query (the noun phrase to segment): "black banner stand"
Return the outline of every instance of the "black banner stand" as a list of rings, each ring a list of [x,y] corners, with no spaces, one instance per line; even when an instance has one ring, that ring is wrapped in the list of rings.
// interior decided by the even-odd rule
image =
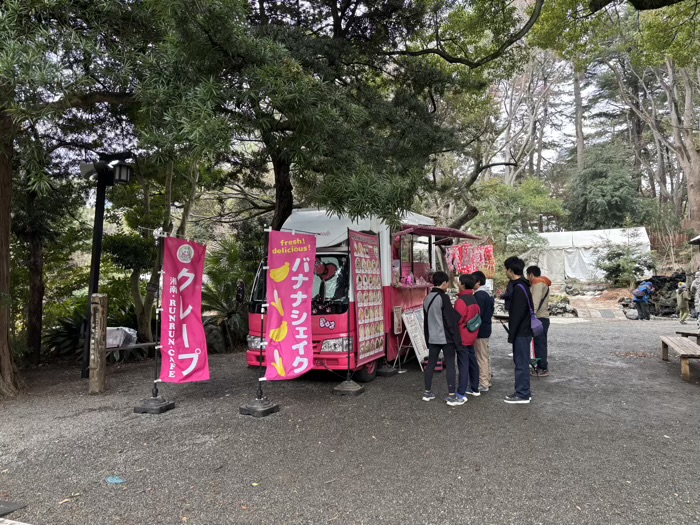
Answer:
[[[381,377],[391,377],[396,375],[402,372],[401,368],[397,369],[390,365],[385,357],[382,366],[377,369],[377,375]],[[385,334],[385,350],[388,346],[388,336],[389,335]],[[400,359],[399,361],[399,367],[400,365]]]
[[[161,259],[161,269],[159,272],[159,285],[156,290],[156,342],[154,358],[154,379],[150,398],[144,399],[141,404],[134,407],[134,413],[160,414],[175,408],[175,402],[166,400],[159,395],[158,384],[160,382],[159,375],[158,364],[161,347],[161,336],[160,331],[161,327],[162,307],[160,289],[161,289],[164,272],[162,265],[164,261],[164,236],[160,235],[159,239]]]
[[[264,417],[280,411],[279,404],[272,402],[265,398],[262,385],[265,380],[265,376],[264,359],[267,345],[265,331],[265,315],[269,306],[266,302],[261,308],[261,336],[259,359],[259,374],[257,391],[255,399],[239,407],[239,413],[242,415],[247,415],[255,417]],[[269,236],[270,228],[265,228],[264,244],[266,251],[269,243]],[[267,265],[262,268],[267,272],[269,268]]]
[[[356,396],[364,392],[364,386],[360,385],[352,380],[351,364],[351,351],[353,351],[353,341],[350,337],[351,319],[351,304],[348,300],[348,328],[347,357],[347,371],[346,380],[342,382],[333,389],[333,394],[343,396],[347,395]],[[353,286],[352,269],[352,248],[350,240],[350,231],[348,228],[348,266],[349,270],[348,275],[348,280],[349,286]],[[357,290],[355,290],[355,299],[357,302]]]
[[[265,351],[267,344],[265,338],[265,325],[264,321],[267,304],[263,304],[261,311],[261,329],[262,339],[260,344],[259,363],[259,368],[260,372],[258,382],[257,394],[255,399],[239,407],[239,413],[242,415],[247,415],[255,417],[264,417],[273,413],[277,412],[281,409],[278,404],[272,402],[264,397],[263,386],[265,370],[263,366]]]

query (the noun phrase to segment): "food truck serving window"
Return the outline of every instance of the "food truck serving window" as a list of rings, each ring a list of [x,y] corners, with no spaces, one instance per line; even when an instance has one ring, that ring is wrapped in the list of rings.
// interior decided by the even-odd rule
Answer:
[[[349,302],[348,297],[348,257],[343,254],[317,255],[314,270],[313,297],[313,314],[338,314],[347,312]],[[264,262],[259,268],[253,288],[251,299],[251,312],[260,313],[260,307],[265,302],[266,288],[266,272],[263,268]]]
[[[348,257],[344,255],[317,255],[314,269],[315,275],[313,286],[313,314],[328,313],[338,314],[346,312],[349,304],[348,295]]]

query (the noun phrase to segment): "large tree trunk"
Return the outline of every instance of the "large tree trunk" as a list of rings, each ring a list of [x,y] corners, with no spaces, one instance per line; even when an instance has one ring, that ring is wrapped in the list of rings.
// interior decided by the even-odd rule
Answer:
[[[44,266],[43,255],[44,246],[42,237],[37,231],[31,231],[29,241],[29,289],[30,293],[28,313],[28,346],[30,361],[33,365],[38,365],[40,361],[42,341],[43,321],[43,302],[45,289],[44,285],[43,266]]]
[[[479,211],[471,202],[464,198],[465,203],[465,207],[462,213],[449,224],[449,228],[460,229],[473,219],[478,215]]]
[[[0,398],[16,394],[19,387],[17,373],[13,360],[9,342],[10,326],[10,253],[11,214],[12,192],[12,175],[14,126],[10,115],[0,108]]]
[[[275,177],[276,195],[275,208],[271,226],[273,230],[281,230],[284,223],[291,214],[294,206],[291,178],[291,167],[289,162],[283,158],[275,158],[273,164]]]
[[[198,183],[200,173],[198,167],[198,163],[193,161],[190,168],[189,180],[191,184],[191,190],[186,201],[185,201],[179,226],[177,230],[177,236],[184,237],[186,233],[189,217],[192,208],[197,197]]]
[[[542,168],[543,152],[544,134],[545,126],[548,121],[548,112],[549,104],[548,102],[544,104],[542,121],[541,122],[538,129],[537,145],[536,152],[537,158],[535,171],[535,175],[538,179],[542,177]]]
[[[153,337],[151,325],[152,315],[152,302],[148,305],[141,294],[140,281],[141,269],[136,269],[132,271],[130,278],[130,287],[132,298],[134,303],[137,322],[137,337],[140,342],[153,342]]]
[[[583,105],[581,91],[581,84],[585,76],[585,72],[575,70],[573,82],[575,102],[575,125],[576,135],[577,157],[577,166],[578,170],[584,170],[584,150],[585,146],[583,130]]]
[[[145,296],[141,296],[140,281],[140,270],[133,270],[131,277],[131,293],[134,301],[137,317],[137,330],[139,341],[144,342],[153,342],[152,319],[156,295],[160,280],[160,272],[163,264],[162,247],[163,239],[159,239],[158,248]],[[163,233],[167,236],[172,230],[171,215],[170,211],[172,200],[172,184],[174,172],[174,165],[172,161],[168,163],[165,184],[165,212],[162,225]],[[150,197],[146,191],[145,212],[150,214]]]

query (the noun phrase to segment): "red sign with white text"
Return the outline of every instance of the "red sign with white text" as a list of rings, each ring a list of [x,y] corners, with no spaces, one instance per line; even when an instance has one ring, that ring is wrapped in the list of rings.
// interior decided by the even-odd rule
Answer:
[[[316,237],[311,235],[302,235],[276,231],[271,231],[269,235],[268,255],[267,290],[268,315],[265,316],[265,336],[268,367],[265,376],[269,380],[289,380],[300,376],[313,368],[312,326],[312,309],[314,274],[314,266],[316,254]]]
[[[206,247],[196,243],[168,236],[164,241],[164,248],[161,332],[161,346],[162,362],[160,378],[163,382],[178,383],[192,382],[209,380],[209,373],[206,338],[201,314],[202,306],[202,279]]]

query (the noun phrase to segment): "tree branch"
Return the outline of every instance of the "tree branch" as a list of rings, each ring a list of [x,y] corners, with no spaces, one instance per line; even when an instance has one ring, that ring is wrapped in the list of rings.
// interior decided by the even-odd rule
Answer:
[[[440,48],[440,43],[436,41],[436,47],[412,51],[408,50],[400,50],[384,53],[388,56],[410,56],[437,55],[447,62],[453,64],[461,64],[473,69],[477,68],[495,60],[504,54],[509,48],[520,40],[528,33],[540,16],[544,2],[544,0],[536,0],[533,12],[525,25],[518,31],[512,34],[493,52],[476,60],[452,55]]]
[[[685,0],[627,0],[637,11],[652,10],[670,6],[681,2]],[[616,2],[616,0],[590,0],[589,4],[589,8],[592,13],[597,12]]]
[[[100,103],[105,103],[117,105],[134,103],[136,99],[134,93],[122,92],[97,91],[89,93],[72,95],[68,95],[56,101],[43,104],[40,109],[51,112],[56,111],[62,111],[73,108],[85,108]]]

